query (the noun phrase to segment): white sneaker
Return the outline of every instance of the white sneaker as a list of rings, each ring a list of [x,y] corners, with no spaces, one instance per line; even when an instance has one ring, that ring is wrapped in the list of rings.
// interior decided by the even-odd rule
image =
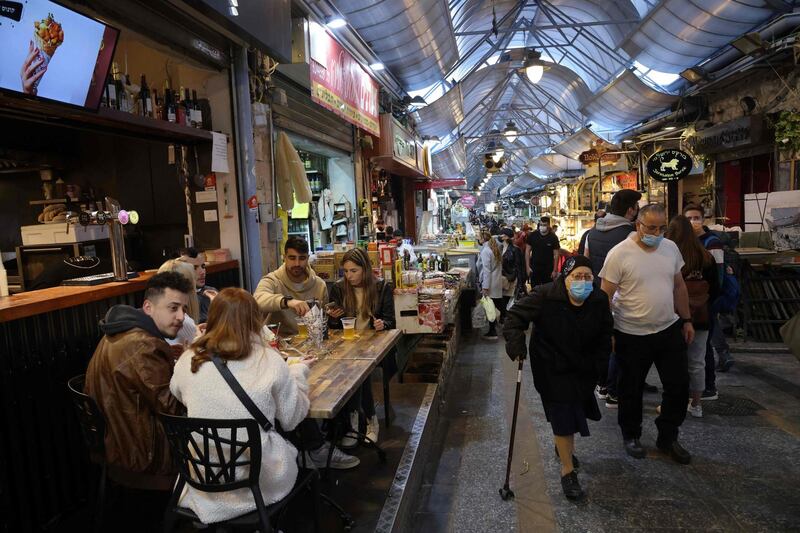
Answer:
[[[344,470],[354,468],[360,464],[359,458],[347,454],[343,452],[338,448],[334,447],[331,459],[330,468]],[[304,452],[306,459],[306,463],[311,463],[319,469],[326,468],[328,454],[331,444],[327,443],[316,450]]]
[[[687,408],[687,412],[693,417],[698,418],[702,418],[703,416],[703,411],[702,406],[703,405],[699,404],[696,406],[692,406],[690,403]]]
[[[374,443],[378,443],[379,429],[379,423],[377,415],[373,415],[370,419],[367,420],[366,437]]]
[[[346,430],[345,436],[342,437],[339,442],[339,446],[344,449],[351,449],[357,447],[358,441],[353,431],[357,433],[359,428],[359,414],[357,410],[350,413],[349,427]]]

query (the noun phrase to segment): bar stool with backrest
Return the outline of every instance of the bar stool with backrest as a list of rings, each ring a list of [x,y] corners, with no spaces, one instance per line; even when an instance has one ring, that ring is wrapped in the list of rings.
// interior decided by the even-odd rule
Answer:
[[[319,532],[319,473],[315,470],[301,471],[291,492],[281,500],[270,505],[265,505],[260,489],[259,478],[261,467],[261,434],[259,425],[252,419],[221,420],[175,416],[162,413],[160,417],[169,442],[171,452],[179,470],[179,479],[165,513],[164,532],[170,533],[179,519],[187,519],[198,525],[205,527],[193,511],[177,504],[186,483],[200,491],[216,493],[249,488],[256,504],[256,511],[211,525],[216,528],[257,528],[260,532],[277,531],[272,521],[301,490],[309,487],[312,491],[315,532]],[[240,477],[242,469],[247,472]]]
[[[91,462],[100,466],[100,474],[95,496],[95,506],[94,531],[98,532],[102,531],[107,481],[107,466],[105,452],[106,421],[98,405],[94,399],[84,393],[85,374],[81,374],[70,379],[67,383],[69,393],[77,414],[84,443],[87,448]]]

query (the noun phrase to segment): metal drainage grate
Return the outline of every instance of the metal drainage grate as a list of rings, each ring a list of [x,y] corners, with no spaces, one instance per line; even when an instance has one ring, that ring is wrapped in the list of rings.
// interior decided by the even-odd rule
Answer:
[[[763,406],[747,398],[731,396],[726,395],[715,401],[707,401],[703,402],[703,409],[705,413],[726,416],[755,416],[757,411],[766,409]]]

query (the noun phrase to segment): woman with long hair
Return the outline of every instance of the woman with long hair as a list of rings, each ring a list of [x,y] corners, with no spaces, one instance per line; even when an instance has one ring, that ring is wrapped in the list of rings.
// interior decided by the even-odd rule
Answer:
[[[613,329],[613,322],[607,295],[593,286],[593,277],[590,260],[582,255],[566,258],[560,274],[554,282],[536,286],[530,295],[522,298],[510,309],[504,327],[507,354],[513,360],[530,354],[534,385],[540,395],[546,417],[553,430],[556,452],[561,462],[561,484],[565,496],[573,501],[584,496],[575,471],[579,466],[574,454],[574,433],[589,436],[588,420],[600,420],[601,415],[594,393],[595,383],[605,381]],[[525,345],[527,329],[533,324],[528,350]]]
[[[683,258],[684,265],[681,271],[688,291],[692,324],[695,330],[695,336],[692,342],[687,348],[688,365],[690,380],[690,393],[691,401],[687,409],[690,415],[697,418],[702,417],[701,395],[705,387],[705,363],[706,345],[709,333],[711,303],[718,297],[720,286],[716,263],[713,257],[704,247],[696,235],[689,219],[682,215],[677,215],[671,220],[665,236],[676,244]]]
[[[279,421],[283,430],[292,431],[307,415],[309,407],[307,375],[314,358],[305,358],[289,366],[277,351],[264,342],[261,333],[262,327],[258,305],[251,294],[239,288],[226,288],[215,297],[210,306],[206,331],[177,361],[169,390],[186,407],[188,417],[220,419],[251,419],[251,415],[211,361],[213,355],[219,356],[250,398],[271,423]],[[262,463],[259,482],[264,502],[268,505],[285,497],[293,487],[298,473],[296,448],[275,430],[266,431],[261,428]],[[199,491],[187,485],[179,504],[194,511],[203,523],[209,524],[243,515],[256,510],[251,492],[245,489],[221,495]],[[243,470],[236,478],[246,474]]]
[[[188,309],[184,316],[184,320],[183,325],[174,339],[166,339],[169,344],[175,346],[187,346],[196,339],[198,329],[196,321],[198,320],[200,308],[196,291],[193,290],[189,295],[189,300]],[[187,279],[193,284],[192,287],[196,287],[196,280],[194,267],[189,263],[176,259],[170,259],[161,265],[158,270],[158,273],[172,271],[177,272]]]
[[[481,295],[491,298],[500,315],[502,305],[503,292],[502,275],[502,256],[499,241],[487,230],[482,230],[479,237],[481,248],[477,263]],[[489,329],[484,338],[494,340],[498,338],[496,328],[497,316],[494,321],[489,321]]]
[[[393,290],[390,284],[375,279],[368,254],[362,249],[356,248],[347,251],[343,256],[342,265],[344,277],[331,288],[329,299],[333,308],[329,313],[330,319],[329,324],[330,328],[341,328],[341,316],[355,317],[355,330],[373,329],[379,331],[395,328],[395,315],[393,299]],[[359,410],[363,410],[366,420],[366,437],[374,443],[378,441],[379,427],[370,380],[367,380],[343,411],[349,414],[349,427],[358,432],[360,421]],[[341,443],[342,448],[351,448],[357,445],[357,440],[350,435],[345,435]]]

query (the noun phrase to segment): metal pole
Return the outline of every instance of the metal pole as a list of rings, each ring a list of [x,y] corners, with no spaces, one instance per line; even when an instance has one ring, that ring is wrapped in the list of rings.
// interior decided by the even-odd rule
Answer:
[[[253,128],[251,108],[251,100],[246,48],[233,48],[231,52],[232,63],[231,68],[232,97],[237,137],[236,159],[238,171],[237,178],[239,197],[240,230],[242,234],[243,268],[243,284],[245,289],[252,292],[262,276],[260,249],[261,249],[257,214],[250,211],[247,204],[247,199],[256,194],[255,156],[253,142]]]

